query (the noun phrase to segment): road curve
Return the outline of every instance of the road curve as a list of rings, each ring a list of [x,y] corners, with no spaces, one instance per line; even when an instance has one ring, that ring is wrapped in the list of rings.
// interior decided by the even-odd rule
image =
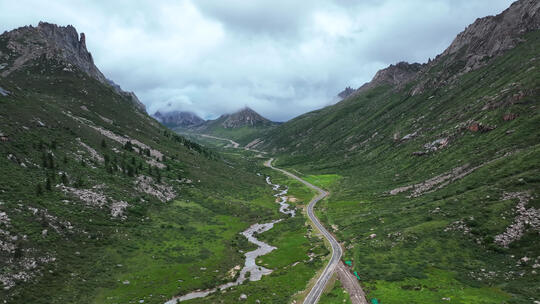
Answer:
[[[233,147],[234,148],[239,148],[240,144],[230,139],[217,137],[211,135],[203,134],[197,134],[197,135],[208,138],[225,141],[229,142]]]
[[[317,190],[318,195],[310,201],[307,209],[307,213],[309,218],[328,241],[331,245],[332,249],[332,255],[330,260],[326,267],[305,299],[303,304],[313,304],[317,303],[328,282],[332,276],[342,256],[342,249],[338,242],[325,228],[314,214],[314,207],[316,203],[328,195],[328,193],[320,188],[304,180],[289,172],[282,169],[273,167],[272,165],[273,157],[271,159],[265,162],[265,166],[269,167],[299,181],[312,189]]]

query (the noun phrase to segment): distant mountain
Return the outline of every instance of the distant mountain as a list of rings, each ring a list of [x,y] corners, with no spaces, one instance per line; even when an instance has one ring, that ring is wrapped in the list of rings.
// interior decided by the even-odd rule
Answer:
[[[262,116],[250,108],[246,107],[236,112],[231,114],[225,114],[220,117],[216,121],[208,123],[218,123],[225,128],[253,127],[266,126],[273,125],[274,123],[268,119]]]
[[[176,127],[184,128],[188,128],[198,126],[204,123],[206,121],[195,114],[191,112],[177,111],[166,112],[156,111],[152,116],[158,120],[162,124],[170,128],[178,128]]]
[[[235,140],[241,144],[246,144],[250,142],[255,138],[259,137],[263,134],[279,125],[279,123],[269,120],[248,107],[246,107],[236,112],[229,114],[224,114],[216,119],[207,121],[202,124],[193,126],[186,128],[177,128],[176,130],[181,133],[195,133],[211,135]]]

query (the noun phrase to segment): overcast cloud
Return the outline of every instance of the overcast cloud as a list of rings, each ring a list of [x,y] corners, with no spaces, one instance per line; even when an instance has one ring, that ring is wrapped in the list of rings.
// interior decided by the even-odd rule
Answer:
[[[87,45],[101,71],[125,89],[134,91],[147,107],[149,114],[159,110],[190,110],[206,118],[213,118],[223,113],[234,111],[246,105],[273,120],[282,121],[335,102],[337,93],[347,86],[358,87],[372,78],[376,71],[398,61],[424,62],[440,53],[450,44],[454,37],[476,18],[499,13],[511,4],[511,0],[313,0],[306,1],[278,0],[195,0],[157,1],[129,0],[55,0],[48,1],[0,0],[0,31],[8,30],[25,25],[36,25],[40,20],[63,25],[72,24],[81,32],[86,33]]]

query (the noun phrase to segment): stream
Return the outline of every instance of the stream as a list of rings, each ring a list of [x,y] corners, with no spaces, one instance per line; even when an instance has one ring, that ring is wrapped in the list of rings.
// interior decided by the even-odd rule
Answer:
[[[252,251],[245,253],[245,260],[244,267],[241,269],[239,277],[235,281],[223,284],[211,289],[196,291],[180,296],[175,297],[164,303],[167,304],[175,304],[184,301],[197,298],[202,298],[217,291],[221,291],[234,286],[242,284],[246,279],[247,274],[249,273],[249,281],[257,281],[261,279],[263,275],[267,275],[273,272],[271,270],[256,264],[256,258],[269,253],[277,248],[261,241],[257,239],[254,235],[265,232],[273,228],[274,224],[279,223],[283,219],[279,219],[270,222],[261,224],[257,223],[252,225],[240,234],[245,236],[249,242],[258,246],[258,248]],[[295,210],[291,210],[289,204],[287,204],[287,197],[288,187],[286,187],[282,190],[280,190],[281,186],[278,184],[272,184],[270,177],[266,177],[267,184],[271,185],[274,191],[280,191],[273,195],[279,199],[280,208],[279,211],[284,214],[294,217],[295,215]]]

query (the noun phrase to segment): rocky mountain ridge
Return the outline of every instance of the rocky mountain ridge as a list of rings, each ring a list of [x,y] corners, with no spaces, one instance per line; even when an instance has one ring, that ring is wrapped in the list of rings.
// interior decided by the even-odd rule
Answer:
[[[344,90],[339,93],[338,94],[337,96],[342,99],[344,99],[346,98],[355,92],[356,90],[352,88],[349,86],[347,86]]]
[[[386,68],[378,71],[370,82],[363,85],[356,91],[362,92],[381,85],[390,85],[397,88],[401,88],[405,84],[414,79],[423,66],[423,65],[418,63],[414,63],[410,64],[406,62],[400,62],[396,64],[393,64]]]
[[[490,16],[479,18],[456,37],[449,47],[440,56],[454,55],[455,53],[459,59],[463,59],[467,61],[465,68],[473,69],[479,66],[484,59],[494,57],[501,54],[505,51],[514,47],[520,42],[522,42],[521,35],[527,32],[540,29],[540,2],[533,0],[523,0],[514,2],[511,6],[501,13],[495,16]],[[462,54],[456,54],[461,51],[465,52]]]
[[[462,74],[476,70],[490,63],[495,59],[516,46],[523,41],[524,34],[540,29],[540,2],[533,0],[518,0],[500,14],[479,18],[456,37],[448,48],[434,59],[426,64],[415,78],[418,82],[410,91],[411,95],[418,95],[425,91],[427,87],[437,87],[451,84]],[[439,65],[443,65],[443,69],[433,69]]]
[[[107,83],[107,79],[99,70],[95,65],[91,54],[86,47],[86,37],[84,33],[78,34],[76,29],[72,25],[64,26],[59,26],[45,22],[39,22],[38,27],[28,26],[24,26],[2,34],[5,38],[9,40],[7,48],[13,51],[12,55],[8,54],[2,54],[4,59],[13,60],[13,64],[6,67],[2,73],[4,77],[23,66],[28,62],[39,57],[44,56],[49,59],[58,59],[70,64],[74,65],[89,75],[103,83]]]
[[[65,72],[72,72],[77,69],[85,73],[91,77],[108,86],[131,102],[137,108],[142,111],[146,110],[144,106],[133,92],[125,91],[120,88],[117,84],[106,78],[100,70],[96,67],[91,53],[87,50],[86,43],[86,37],[84,33],[78,34],[77,30],[71,25],[63,26],[45,22],[40,22],[37,26],[25,26],[9,31],[4,32],[0,37],[5,43],[6,47],[0,50],[0,76],[5,77],[41,58],[57,60],[63,64]]]
[[[484,66],[522,41],[523,34],[540,29],[540,2],[533,0],[520,0],[515,2],[508,8],[495,16],[490,16],[479,18],[456,37],[447,49],[433,60],[423,64],[401,62],[378,71],[371,81],[363,85],[354,92],[348,92],[348,96],[382,85],[388,84],[400,89],[406,84],[415,81],[419,82],[411,90],[411,95],[421,94],[428,87],[450,84],[457,76]],[[442,63],[445,68],[437,71],[432,69]]]

